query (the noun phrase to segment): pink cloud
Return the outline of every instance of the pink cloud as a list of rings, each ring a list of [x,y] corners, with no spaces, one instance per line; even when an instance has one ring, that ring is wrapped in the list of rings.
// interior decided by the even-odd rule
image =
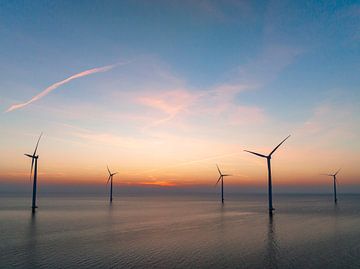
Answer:
[[[146,128],[152,126],[156,126],[160,124],[164,123],[172,119],[176,116],[182,112],[186,112],[193,102],[198,98],[198,94],[194,94],[187,90],[179,89],[181,90],[175,90],[158,93],[154,93],[150,96],[144,96],[136,98],[136,103],[149,107],[158,111],[162,112],[165,116],[152,122],[150,125],[146,126]]]
[[[225,124],[232,125],[262,123],[265,119],[263,110],[255,106],[240,106],[235,103],[235,98],[237,94],[243,91],[251,89],[253,87],[243,84],[224,84],[214,87],[213,89],[200,91],[191,91],[187,89],[182,89],[169,91],[148,95],[141,96],[136,98],[136,103],[152,109],[155,114],[152,114],[156,119],[146,126],[145,129],[170,122],[175,123],[175,117],[177,123],[181,122],[188,122],[194,119],[206,119],[213,120],[219,119],[223,120]],[[156,113],[166,114],[159,117]]]
[[[156,96],[146,96],[138,98],[138,103],[161,111],[166,114],[173,115],[186,108],[191,102],[195,97],[187,91],[183,90],[175,90],[173,91],[165,92],[160,94]]]
[[[258,124],[264,122],[266,118],[264,113],[262,109],[258,107],[254,106],[237,106],[234,110],[230,115],[228,121],[229,124],[232,125],[253,124]]]

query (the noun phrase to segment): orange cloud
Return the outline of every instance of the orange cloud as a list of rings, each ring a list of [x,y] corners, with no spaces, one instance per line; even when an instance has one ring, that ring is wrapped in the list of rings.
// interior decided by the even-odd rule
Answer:
[[[175,182],[163,181],[147,181],[143,182],[138,182],[139,185],[153,186],[168,187],[176,186],[177,184],[173,183]]]

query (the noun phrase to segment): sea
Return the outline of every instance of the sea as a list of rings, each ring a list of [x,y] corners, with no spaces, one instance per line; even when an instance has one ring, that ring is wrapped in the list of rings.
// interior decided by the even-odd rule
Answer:
[[[267,196],[260,194],[228,194],[223,205],[218,194],[148,194],[116,195],[111,205],[106,196],[62,195],[39,197],[37,213],[32,214],[30,208],[31,197],[7,195],[0,197],[0,268],[22,268],[27,269],[38,268],[225,268],[300,268],[329,269],[360,268],[360,195],[348,194],[339,195],[338,205],[334,204],[332,196],[323,194],[274,194],[274,215],[270,217],[267,210]]]

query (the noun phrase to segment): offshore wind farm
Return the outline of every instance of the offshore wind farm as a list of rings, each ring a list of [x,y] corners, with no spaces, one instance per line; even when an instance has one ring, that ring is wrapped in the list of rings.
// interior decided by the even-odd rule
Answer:
[[[5,1],[0,4],[0,147],[2,154],[0,165],[0,268],[36,269],[41,268],[201,268],[297,269],[360,268],[360,154],[360,99],[359,54],[360,5],[355,1],[314,1],[305,3],[297,1],[176,1],[79,1],[73,2]]]

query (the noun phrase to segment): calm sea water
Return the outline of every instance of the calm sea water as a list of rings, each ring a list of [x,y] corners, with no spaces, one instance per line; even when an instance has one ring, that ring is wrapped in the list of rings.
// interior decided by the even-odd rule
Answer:
[[[0,197],[0,268],[171,268],[349,268],[360,268],[360,195],[342,195],[337,206],[332,203],[332,197],[325,195],[276,195],[274,202],[276,209],[274,217],[270,219],[266,210],[267,203],[265,195],[227,195],[225,205],[221,206],[216,195],[178,195],[174,196],[148,196],[116,197],[114,202],[110,207],[105,197],[65,197],[39,198],[39,211],[33,216],[29,209],[30,198]]]

